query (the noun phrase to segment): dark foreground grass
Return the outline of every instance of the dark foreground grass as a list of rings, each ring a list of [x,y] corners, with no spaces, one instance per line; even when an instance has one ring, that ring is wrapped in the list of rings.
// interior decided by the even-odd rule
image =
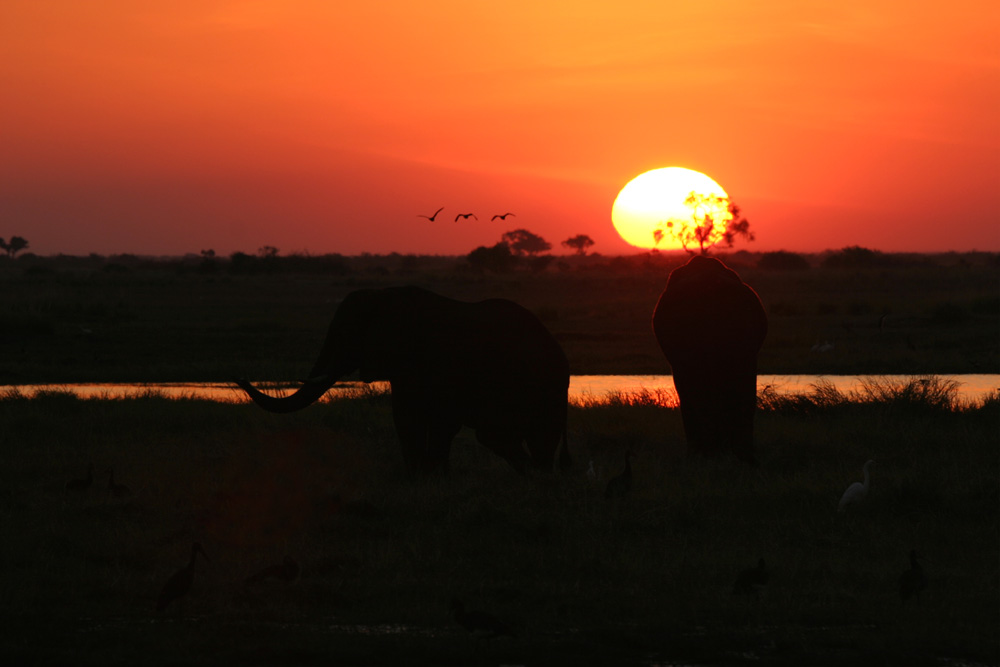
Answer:
[[[1000,455],[1000,395],[973,406],[957,404],[947,384],[931,378],[892,388],[873,381],[860,394],[844,397],[826,386],[798,399],[762,395],[757,431],[761,465],[754,470],[730,461],[686,457],[678,411],[658,406],[654,396],[627,396],[571,409],[569,434],[577,468],[572,475],[519,477],[463,431],[455,445],[450,476],[416,480],[403,473],[386,396],[367,392],[288,416],[269,415],[252,406],[147,397],[128,400],[82,400],[56,393],[29,400],[10,393],[0,401],[0,527],[0,653],[6,660],[83,664],[662,664],[666,663],[941,664],[941,659],[997,663],[1000,620]],[[448,603],[456,596],[513,624],[519,636],[476,642],[451,620]],[[202,542],[212,564],[199,563],[191,594],[159,615],[153,610],[162,583],[187,560],[192,541]],[[896,584],[911,548],[921,555],[930,583],[918,602],[900,603]],[[876,459],[870,496],[857,512],[837,515],[837,500],[868,458]],[[772,575],[767,591],[758,598],[732,595],[735,574],[764,557]],[[297,582],[245,586],[245,577],[288,554],[303,568]],[[635,451],[633,495],[623,501],[605,502],[604,482],[620,470],[628,447]],[[89,463],[95,467],[95,484],[84,494],[68,493],[64,483],[84,474]],[[131,486],[132,497],[115,500],[106,489],[111,466],[117,481]],[[583,473],[592,459],[603,480],[591,482]]]

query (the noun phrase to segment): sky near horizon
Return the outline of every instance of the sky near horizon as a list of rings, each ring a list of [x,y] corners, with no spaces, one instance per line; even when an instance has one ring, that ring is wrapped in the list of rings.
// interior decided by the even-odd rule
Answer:
[[[551,242],[555,253],[569,236],[588,234],[601,254],[640,252],[620,239],[610,220],[615,195],[629,180],[649,169],[676,165],[700,171],[717,181],[742,209],[758,239],[735,249],[815,251],[857,244],[886,251],[1000,250],[1000,51],[996,41],[1000,4],[987,0],[941,2],[742,0],[482,0],[386,0],[352,4],[319,0],[4,0],[0,13],[0,237],[23,236],[37,254],[123,253],[174,255],[211,248],[221,255],[272,245],[286,252],[465,254],[515,228],[526,228]],[[416,216],[445,208],[434,223]],[[454,221],[463,212],[475,212],[480,220]],[[515,211],[505,223],[490,216]]]

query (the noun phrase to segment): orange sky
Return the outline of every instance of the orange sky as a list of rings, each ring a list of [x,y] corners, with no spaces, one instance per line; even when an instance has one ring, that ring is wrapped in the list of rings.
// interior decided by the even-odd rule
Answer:
[[[523,226],[554,243],[583,232],[597,241],[592,250],[608,254],[633,251],[615,233],[609,213],[618,189],[645,169],[679,165],[704,172],[722,184],[750,221],[758,241],[736,247],[811,251],[857,244],[888,251],[1000,250],[1000,49],[997,45],[1000,5],[993,0],[936,2],[767,0],[546,0],[385,0],[354,4],[321,0],[3,0],[0,11],[0,237],[24,236],[34,252],[176,254],[213,248],[220,254],[272,245],[290,251],[459,254],[496,242],[504,231]],[[476,211],[481,221],[454,223],[456,212]],[[415,217],[446,206],[435,224]],[[504,224],[487,219],[506,210],[517,213]]]

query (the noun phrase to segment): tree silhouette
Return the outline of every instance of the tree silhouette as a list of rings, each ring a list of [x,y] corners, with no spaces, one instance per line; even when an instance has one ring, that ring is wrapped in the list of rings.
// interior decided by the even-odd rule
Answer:
[[[667,234],[677,240],[685,251],[695,255],[694,245],[698,247],[697,254],[706,255],[712,247],[720,243],[728,247],[732,247],[737,237],[742,237],[749,241],[753,241],[755,237],[749,228],[749,222],[741,214],[741,209],[727,198],[712,194],[705,195],[692,191],[685,200],[684,204],[691,212],[691,221],[669,219],[663,223],[663,227],[653,230],[654,245],[658,244]]]
[[[565,247],[574,249],[577,254],[582,256],[586,254],[588,248],[594,245],[595,242],[587,235],[581,234],[574,237],[572,237],[562,242],[561,245]]]
[[[472,268],[479,273],[488,270],[496,273],[506,273],[511,271],[518,262],[518,258],[512,254],[510,247],[506,242],[501,241],[491,247],[481,246],[469,253],[467,260]]]
[[[258,248],[258,255],[263,258],[273,258],[278,256],[279,249],[273,246],[266,245]]]
[[[0,238],[0,247],[7,253],[8,257],[13,258],[17,252],[27,248],[29,244],[27,240],[18,236],[12,236],[9,243]]]
[[[532,256],[539,252],[550,250],[552,245],[546,241],[541,237],[525,229],[518,229],[502,234],[501,241],[509,246],[511,252],[518,256]]]

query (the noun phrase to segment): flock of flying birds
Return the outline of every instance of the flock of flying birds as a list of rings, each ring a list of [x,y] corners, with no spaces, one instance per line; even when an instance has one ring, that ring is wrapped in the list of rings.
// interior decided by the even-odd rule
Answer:
[[[473,213],[458,213],[453,220],[456,222],[460,219],[468,220],[470,218],[474,219],[478,221],[480,219]],[[417,217],[425,218],[432,222],[436,221],[437,217],[445,207],[441,207],[431,215],[418,214]],[[491,222],[498,219],[505,221],[509,216],[517,217],[513,212],[507,212],[506,213],[493,215],[490,220]]]
[[[451,602],[451,610],[456,623],[478,638],[514,637],[515,633],[510,626],[489,613],[481,611],[468,611],[460,600],[456,599]],[[200,543],[192,544],[189,562],[173,574],[166,582],[157,599],[156,610],[161,613],[173,602],[188,594],[193,587],[195,563],[199,554],[209,563],[209,559]],[[732,591],[733,595],[762,596],[769,580],[769,573],[764,558],[760,558],[755,566],[741,571],[736,578]],[[927,588],[927,579],[919,562],[917,552],[912,549],[909,553],[910,568],[903,571],[898,580],[900,599],[905,602],[912,597],[919,599],[920,592]],[[300,566],[287,555],[282,563],[268,566],[246,579],[246,585],[259,584],[269,578],[289,583],[299,578]],[[632,474],[631,459],[635,456],[630,447],[626,452],[624,469],[606,483],[605,496],[607,500],[620,500],[629,497],[632,487]],[[870,485],[870,468],[876,463],[870,459],[863,465],[863,482],[854,482],[845,491],[838,505],[838,513],[862,503],[867,496]],[[90,463],[85,477],[70,480],[65,486],[66,492],[76,494],[86,492],[93,484],[93,464]],[[132,493],[127,487],[114,481],[114,469],[110,468],[107,492],[118,499],[128,498]],[[585,476],[595,482],[598,477],[592,460]]]

